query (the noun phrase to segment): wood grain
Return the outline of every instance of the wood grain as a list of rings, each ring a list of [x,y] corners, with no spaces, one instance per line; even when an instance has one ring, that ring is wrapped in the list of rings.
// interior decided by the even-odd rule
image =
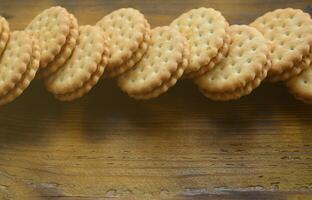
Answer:
[[[22,97],[7,106],[0,109],[0,199],[61,199],[65,200],[88,199],[246,199],[312,199],[312,107],[294,100],[281,84],[264,84],[249,96],[237,101],[221,103],[211,101],[202,96],[191,82],[185,80],[181,81],[166,94],[157,99],[145,102],[134,101],[121,92],[112,80],[103,80],[85,97],[71,103],[59,103],[44,88],[40,81],[35,81]],[[12,29],[23,29],[38,12],[52,5],[60,5],[67,8],[76,15],[81,24],[93,24],[104,15],[120,7],[133,7],[142,11],[153,26],[166,25],[182,12],[201,6],[213,7],[221,11],[231,23],[247,23],[269,10],[281,7],[291,7],[311,10],[312,1],[276,0],[221,0],[203,1],[198,0],[184,1],[174,0],[158,1],[154,0],[82,1],[23,1],[0,1],[0,14],[8,19]]]

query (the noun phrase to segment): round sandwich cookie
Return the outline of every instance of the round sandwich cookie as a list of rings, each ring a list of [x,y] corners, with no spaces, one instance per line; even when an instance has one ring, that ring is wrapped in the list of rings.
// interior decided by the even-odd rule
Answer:
[[[150,26],[143,14],[136,10],[132,8],[122,8],[111,13],[107,15],[97,22],[96,26],[100,27],[105,33],[108,38],[108,43],[110,55],[107,67],[104,74],[105,77],[116,77],[121,74],[133,67],[143,56],[147,50],[150,37]]]
[[[9,38],[10,32],[9,24],[8,23],[6,19],[0,16],[0,56],[1,56],[5,48]]]
[[[300,63],[305,56],[309,53],[312,45],[312,20],[309,14],[305,13],[301,10],[297,9],[287,8],[285,9],[279,9],[265,14],[254,21],[251,25],[259,30],[269,42],[271,47],[271,52],[272,66],[268,73],[268,80],[273,82],[280,81],[285,81],[298,74],[305,69],[304,68],[298,68],[306,66]]]
[[[29,35],[29,39],[32,40],[32,46],[31,57],[30,61],[27,65],[26,71],[23,73],[19,81],[15,84],[13,88],[6,93],[5,95],[1,96],[0,97],[0,105],[3,105],[13,101],[14,100],[22,94],[30,84],[33,79],[34,79],[36,74],[39,67],[40,57],[40,50],[39,43],[37,39]],[[13,33],[12,39],[13,38],[17,36],[13,35],[17,33]]]
[[[11,101],[19,95],[27,87],[29,83],[24,85],[24,78],[28,71],[28,69],[32,67],[30,63],[32,62],[32,57],[37,55],[36,53],[32,54],[34,46],[36,49],[36,44],[34,44],[32,37],[27,33],[23,31],[15,31],[10,34],[9,39],[5,49],[0,59],[0,106]],[[17,95],[15,90],[23,90],[21,91],[17,91]],[[31,81],[29,78],[29,82]]]
[[[207,97],[214,100],[224,101],[236,99],[248,94],[260,84],[262,80],[266,78],[269,69],[271,65],[270,58],[269,59],[270,48],[262,34],[254,28],[244,25],[232,25],[229,29],[229,34],[231,38],[231,43],[229,46],[229,51],[227,56],[221,60],[221,62],[215,66],[212,70],[194,80],[202,93]]]
[[[71,57],[67,61],[57,72],[48,77],[45,81],[46,88],[58,99],[62,101],[70,101],[81,97],[92,89],[102,75],[107,64],[109,55],[109,51],[107,45],[106,38],[104,33],[99,27],[86,25],[79,27],[79,34],[77,42],[77,45],[74,50]]]
[[[306,103],[312,104],[312,52],[308,55],[310,56],[305,58],[301,64],[302,65],[306,65],[302,67],[306,69],[297,76],[291,78],[290,80],[286,82],[286,84],[291,94],[293,94],[295,98],[302,101]]]
[[[162,27],[158,27],[152,30],[151,40],[150,45],[146,53],[143,57],[134,67],[117,78],[117,83],[120,88],[130,96],[136,99],[142,100],[154,98],[165,92],[171,87],[176,84],[177,80],[181,77],[188,64],[189,54],[189,49],[185,38],[177,31],[171,27],[166,26]]]
[[[227,31],[229,24],[220,12],[215,10],[211,8],[203,8],[193,9],[183,14],[173,21],[170,26],[174,28],[180,32],[186,38],[190,48],[190,54],[191,54],[188,67],[186,68],[185,73],[186,77],[190,78],[194,78],[199,76],[212,69],[220,60],[219,58],[226,54],[228,49],[227,47],[229,42],[229,39]]]
[[[71,22],[69,35],[68,33],[65,44],[62,47],[60,52],[54,59],[54,60],[49,63],[48,63],[47,67],[41,68],[41,70],[39,72],[38,77],[44,78],[49,76],[56,72],[67,60],[71,55],[73,51],[74,47],[75,48],[78,36],[78,24],[77,19],[73,16],[75,15],[70,14]]]
[[[65,45],[69,35],[73,22],[71,15],[67,11],[66,9],[58,6],[56,7],[52,7],[45,10],[34,18],[26,28],[25,30],[31,34],[34,37],[38,39],[40,47],[40,67],[42,68],[47,67],[50,62],[52,62],[61,51],[63,46]]]

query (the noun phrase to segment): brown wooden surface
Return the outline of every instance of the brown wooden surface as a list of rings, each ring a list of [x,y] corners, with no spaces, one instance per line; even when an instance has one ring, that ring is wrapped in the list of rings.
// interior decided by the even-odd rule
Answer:
[[[192,199],[312,199],[312,106],[295,101],[281,84],[264,84],[251,95],[240,100],[226,103],[212,102],[201,95],[190,81],[182,80],[166,94],[155,100],[144,102],[138,102],[129,98],[119,90],[111,80],[103,80],[86,97],[71,103],[59,103],[45,90],[40,81],[34,82],[24,95],[13,103],[0,109],[0,199],[89,199],[157,199],[161,198]],[[0,14],[8,18],[12,29],[23,29],[30,20],[39,12],[52,5],[62,5],[77,16],[81,24],[93,24],[104,15],[120,7],[133,7],[142,11],[153,26],[166,25],[182,12],[201,6],[213,7],[223,12],[231,23],[248,23],[265,12],[280,7],[292,7],[311,10],[312,1],[278,0],[254,0],[202,1],[198,0],[134,1],[121,0],[117,1],[26,1],[0,0]]]

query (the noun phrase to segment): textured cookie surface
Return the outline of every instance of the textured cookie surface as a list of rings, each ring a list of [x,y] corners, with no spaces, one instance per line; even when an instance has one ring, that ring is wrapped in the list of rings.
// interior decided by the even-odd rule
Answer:
[[[9,25],[5,18],[4,18],[0,16],[0,54],[1,56],[5,48],[9,38],[10,30]]]
[[[150,34],[150,28],[148,23],[143,14],[142,14],[137,10],[130,8],[122,8],[111,13],[102,18],[96,25],[100,27],[105,33],[108,38],[110,54],[109,62],[107,68],[107,73],[108,73],[123,64],[132,57],[134,53],[138,50],[145,37],[145,34]]]
[[[171,77],[168,81],[164,82],[159,86],[155,88],[151,91],[147,93],[138,94],[134,95],[129,95],[132,97],[139,100],[146,100],[151,99],[157,97],[162,94],[166,92],[169,88],[176,84],[176,83],[182,76],[185,70],[188,65],[188,63],[190,55],[189,49],[187,45],[189,44],[185,41],[185,46],[183,49],[183,56],[182,60],[179,64],[176,73],[173,73]]]
[[[138,50],[135,52],[133,54],[126,62],[119,66],[114,68],[110,68],[110,70],[107,70],[105,74],[104,73],[104,77],[116,77],[121,74],[127,71],[133,67],[143,56],[146,52],[148,48],[150,41],[150,33],[144,35],[144,39],[141,43]]]
[[[21,80],[17,83],[15,85],[13,89],[3,96],[0,97],[0,105],[3,105],[8,103],[12,101],[23,93],[24,90],[28,87],[30,83],[34,78],[39,67],[40,57],[40,49],[38,40],[34,38],[32,38],[32,48],[31,59],[24,74],[22,76]]]
[[[272,62],[272,67],[269,72],[269,76],[276,76],[280,75],[294,67],[294,64],[301,60],[309,51],[311,47],[312,43],[312,21],[309,14],[305,13],[300,10],[296,9],[286,8],[288,9],[280,9],[270,12],[269,12],[255,20],[251,25],[259,30],[265,37],[269,41],[271,46]],[[282,76],[280,79],[283,80]]]
[[[202,67],[208,64],[213,58],[217,56],[219,50],[224,44],[227,34],[228,23],[221,13],[211,8],[200,8],[198,9],[193,9],[188,12],[183,14],[172,22],[171,26],[178,30],[188,41],[190,48],[191,57],[190,58],[189,65],[185,72],[187,74],[198,70]]]
[[[64,94],[55,95],[56,98],[62,101],[71,101],[81,97],[92,89],[94,85],[96,85],[100,78],[103,74],[105,69],[108,62],[109,55],[109,51],[107,47],[107,42],[104,42],[105,46],[101,62],[98,66],[96,71],[92,74],[90,79],[79,88],[72,92],[71,92]]]
[[[288,86],[289,90],[295,97],[296,98],[303,101],[307,103],[312,103],[312,53],[310,53],[309,56],[311,58],[305,60],[302,64],[303,65],[308,66],[300,75],[296,76],[289,80],[286,84]]]
[[[39,74],[39,77],[47,77],[49,76],[58,70],[67,60],[71,55],[73,51],[74,47],[75,48],[78,36],[78,23],[76,17],[71,14],[70,13],[71,20],[70,31],[66,39],[66,42],[61,49],[60,53],[55,57],[53,61],[48,64],[47,67],[43,68],[41,68],[41,70]]]
[[[60,7],[52,7],[45,10],[33,19],[29,25],[27,26],[25,30],[32,34],[36,38],[39,40],[40,48],[41,52],[40,53],[41,57],[40,62],[40,67],[46,67],[48,63],[54,59],[56,55],[58,55],[66,41],[66,39],[70,31],[70,27],[71,23],[70,14],[64,8]]]
[[[147,93],[152,91],[156,88],[160,86],[165,82],[169,81],[173,74],[175,74],[179,68],[179,64],[183,61],[183,50],[185,47],[185,38],[177,31],[172,28],[166,26],[164,27],[158,27],[152,30],[151,43],[146,53],[140,61],[130,70],[118,77],[117,82],[120,88],[124,91],[130,95],[140,94]]]
[[[88,82],[92,75],[97,70],[98,66],[102,59],[102,55],[105,50],[105,36],[101,29],[97,27],[93,26],[80,26],[79,29],[79,36],[77,41],[77,45],[72,55],[68,61],[55,73],[49,77],[45,80],[45,84],[48,90],[54,94],[64,94],[72,92],[78,89]]]
[[[23,31],[15,31],[10,34],[10,38],[6,47],[0,60],[0,96],[6,95],[10,90],[14,88],[17,83],[21,80],[22,76],[25,72],[27,70],[27,66],[30,61],[32,52],[32,40],[30,35]]]
[[[215,93],[220,93],[231,92],[243,87],[252,81],[253,81],[262,73],[265,68],[268,61],[269,49],[265,39],[260,32],[259,32],[254,28],[248,26],[242,25],[234,25],[229,28],[229,33],[231,37],[231,43],[229,49],[228,55],[213,69],[207,73],[200,77],[194,80],[200,89],[206,92]]]

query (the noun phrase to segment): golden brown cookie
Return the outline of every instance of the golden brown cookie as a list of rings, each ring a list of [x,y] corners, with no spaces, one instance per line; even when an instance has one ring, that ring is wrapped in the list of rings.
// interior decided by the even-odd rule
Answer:
[[[296,64],[302,60],[302,58],[308,54],[312,45],[312,20],[310,16],[302,11],[298,9],[286,8],[288,9],[280,9],[270,12],[269,12],[255,20],[251,25],[259,30],[270,43],[271,48],[272,60],[272,66],[268,74],[268,80],[275,81],[282,81],[287,80],[301,72],[303,69],[296,67]]]
[[[48,90],[52,93],[60,100],[67,100],[65,101],[73,100],[81,96],[89,91],[95,84],[103,72],[106,63],[103,61],[107,60],[108,54],[107,45],[105,35],[103,31],[99,27],[86,25],[79,27],[79,36],[77,41],[77,45],[72,55],[63,66],[55,73],[50,76],[45,80],[45,84]]]
[[[52,7],[45,10],[33,19],[30,23],[25,30],[33,36],[39,40],[40,48],[41,52],[40,53],[40,67],[47,67],[48,63],[52,62],[59,53],[66,42],[66,39],[70,32],[70,28],[72,23],[71,16],[66,9],[58,6],[56,7]]]
[[[31,59],[27,66],[26,70],[23,74],[19,82],[16,83],[14,87],[3,96],[0,96],[0,105],[3,105],[8,103],[12,101],[22,94],[27,87],[28,87],[30,83],[34,78],[39,67],[40,57],[40,49],[38,40],[32,37],[32,47]]]
[[[147,49],[147,45],[150,33],[150,26],[142,13],[137,10],[130,8],[122,8],[111,13],[102,18],[96,25],[100,27],[105,33],[108,37],[110,56],[109,61],[107,67],[105,71],[105,76],[111,77],[115,77],[128,70],[133,67],[135,63],[139,61],[142,56],[143,56]],[[136,54],[137,50],[139,52]]]
[[[289,90],[294,96],[297,99],[310,104],[312,103],[312,52],[308,55],[310,56],[305,58],[301,65],[306,65],[302,68],[306,68],[303,72],[287,81],[286,84]]]
[[[172,22],[170,26],[175,28],[177,30],[184,36],[185,36],[189,44],[190,48],[191,57],[190,58],[189,65],[185,72],[186,76],[190,75],[191,78],[201,75],[205,72],[213,68],[215,66],[211,62],[220,53],[224,54],[225,49],[221,50],[227,41],[227,29],[229,25],[228,23],[221,13],[211,8],[202,8],[197,9],[193,9],[183,14]]]
[[[229,51],[227,57],[223,58],[220,63],[215,66],[215,68],[198,78],[194,79],[194,81],[202,92],[208,97],[215,100],[228,100],[235,99],[248,94],[259,85],[262,80],[266,77],[270,65],[269,54],[269,47],[267,44],[266,40],[261,33],[254,28],[244,25],[234,25],[229,27],[229,34],[231,38],[231,43],[229,47]]]
[[[55,57],[53,61],[48,64],[47,67],[43,68],[39,71],[39,77],[47,77],[51,75],[57,71],[67,60],[71,55],[76,45],[77,40],[78,36],[78,24],[77,20],[74,15],[70,14],[71,21],[70,30],[70,31],[66,39],[66,43],[63,46],[59,54]]]
[[[23,76],[27,69],[27,65],[28,65],[31,59],[32,51],[32,39],[30,35],[23,31],[15,31],[10,33],[10,37],[2,56],[0,60],[0,96],[4,96],[15,87],[16,84],[20,82]]]
[[[130,70],[118,77],[117,82],[120,88],[130,96],[139,99],[148,99],[156,97],[165,92],[176,83],[176,82],[182,75],[187,65],[188,50],[186,40],[179,32],[170,27],[165,26],[163,27],[158,27],[152,30],[151,43],[146,53],[140,61]]]

